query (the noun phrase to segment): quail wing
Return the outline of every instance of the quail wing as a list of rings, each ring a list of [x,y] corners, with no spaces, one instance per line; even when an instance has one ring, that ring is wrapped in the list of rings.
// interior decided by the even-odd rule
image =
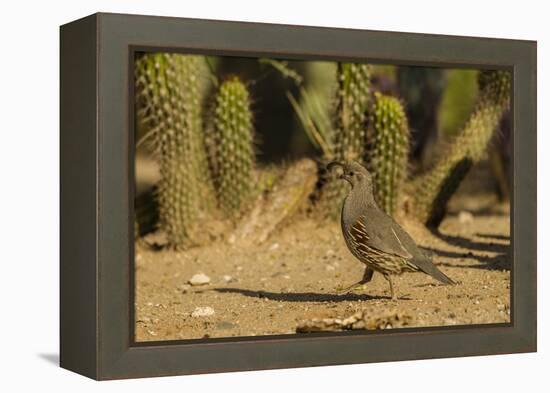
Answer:
[[[408,233],[388,215],[379,209],[369,207],[351,226],[350,231],[355,240],[359,243],[359,248],[362,245],[373,248],[379,251],[401,257],[408,260],[425,273],[446,284],[455,284],[455,282],[440,271],[425,254],[421,251]]]
[[[365,215],[361,215],[350,227],[350,233],[358,244],[373,248],[384,253],[390,254],[407,259],[412,259],[415,250],[407,247],[407,243],[414,242],[411,238],[407,239],[402,235],[404,231],[388,216],[383,213],[374,210],[369,212]]]

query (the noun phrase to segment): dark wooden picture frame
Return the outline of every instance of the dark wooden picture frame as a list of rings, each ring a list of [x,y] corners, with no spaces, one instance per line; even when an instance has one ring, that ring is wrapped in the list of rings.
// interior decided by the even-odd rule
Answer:
[[[246,23],[99,13],[61,26],[61,262],[60,362],[62,367],[96,379],[110,379],[245,370],[267,369],[526,352],[536,351],[536,42],[525,41]],[[298,336],[292,335],[136,343],[134,339],[133,198],[133,61],[135,52],[151,48],[164,51],[257,57],[264,56],[292,59],[326,59],[398,64],[506,69],[513,72],[513,165],[511,221],[512,249],[511,324],[400,329],[380,332],[321,333]]]

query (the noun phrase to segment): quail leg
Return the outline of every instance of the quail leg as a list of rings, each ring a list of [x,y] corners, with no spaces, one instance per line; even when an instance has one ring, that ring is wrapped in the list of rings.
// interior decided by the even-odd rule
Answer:
[[[390,275],[385,274],[384,277],[389,283],[390,288],[391,300],[397,300],[397,297],[394,292],[392,280]]]
[[[358,282],[351,285],[350,286],[338,291],[338,294],[345,294],[371,281],[374,272],[375,271],[367,267],[361,280]]]

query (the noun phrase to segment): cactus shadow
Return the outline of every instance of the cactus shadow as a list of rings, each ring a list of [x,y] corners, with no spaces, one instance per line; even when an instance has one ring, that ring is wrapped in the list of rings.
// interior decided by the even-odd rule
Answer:
[[[480,233],[476,233],[476,236],[483,238],[494,240],[506,241],[510,241],[510,236],[508,235],[490,234]]]
[[[336,302],[347,301],[370,300],[383,300],[391,298],[386,296],[376,296],[365,294],[358,294],[350,293],[341,295],[326,293],[304,292],[281,293],[258,290],[254,290],[235,288],[214,288],[214,290],[220,293],[236,293],[244,296],[258,298],[265,298],[276,301],[295,302]]]
[[[424,248],[431,253],[443,258],[461,260],[465,258],[472,258],[480,263],[477,265],[467,265],[445,261],[438,263],[438,266],[442,266],[464,268],[482,269],[489,270],[511,270],[511,260],[508,253],[500,253],[494,256],[482,256],[463,252],[459,252],[435,249],[436,248]]]
[[[493,217],[497,216],[504,217],[509,216],[509,212],[505,211],[506,210],[495,209],[494,206],[486,206],[476,209],[467,209],[467,211],[471,213],[476,217]],[[455,216],[459,215],[456,213],[450,213],[450,215]]]
[[[510,249],[510,244],[505,244],[492,242],[490,243],[475,241],[471,239],[461,236],[444,234],[437,229],[430,229],[431,233],[436,237],[444,241],[450,245],[474,251],[489,252],[496,252],[502,254],[507,254]],[[500,239],[503,240],[510,240],[508,239]]]

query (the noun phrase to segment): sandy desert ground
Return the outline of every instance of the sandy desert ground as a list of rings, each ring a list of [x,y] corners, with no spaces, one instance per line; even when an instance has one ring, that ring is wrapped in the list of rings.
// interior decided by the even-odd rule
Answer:
[[[348,251],[343,241],[339,225],[333,221],[318,222],[301,215],[288,226],[276,233],[264,244],[243,249],[222,242],[181,252],[152,250],[140,244],[136,245],[136,341],[178,340],[195,338],[295,334],[298,327],[316,326],[320,321],[339,322],[353,315],[361,315],[365,326],[372,329],[496,323],[510,322],[510,255],[509,204],[497,202],[493,195],[462,192],[453,199],[449,213],[436,234],[421,226],[405,221],[404,226],[418,243],[433,255],[434,261],[442,271],[460,284],[455,286],[443,286],[423,273],[405,273],[394,280],[399,300],[390,300],[388,283],[377,273],[370,283],[352,293],[338,295],[337,290],[359,280],[364,268]],[[209,282],[202,285],[190,285],[191,277],[198,274],[207,275]]]

